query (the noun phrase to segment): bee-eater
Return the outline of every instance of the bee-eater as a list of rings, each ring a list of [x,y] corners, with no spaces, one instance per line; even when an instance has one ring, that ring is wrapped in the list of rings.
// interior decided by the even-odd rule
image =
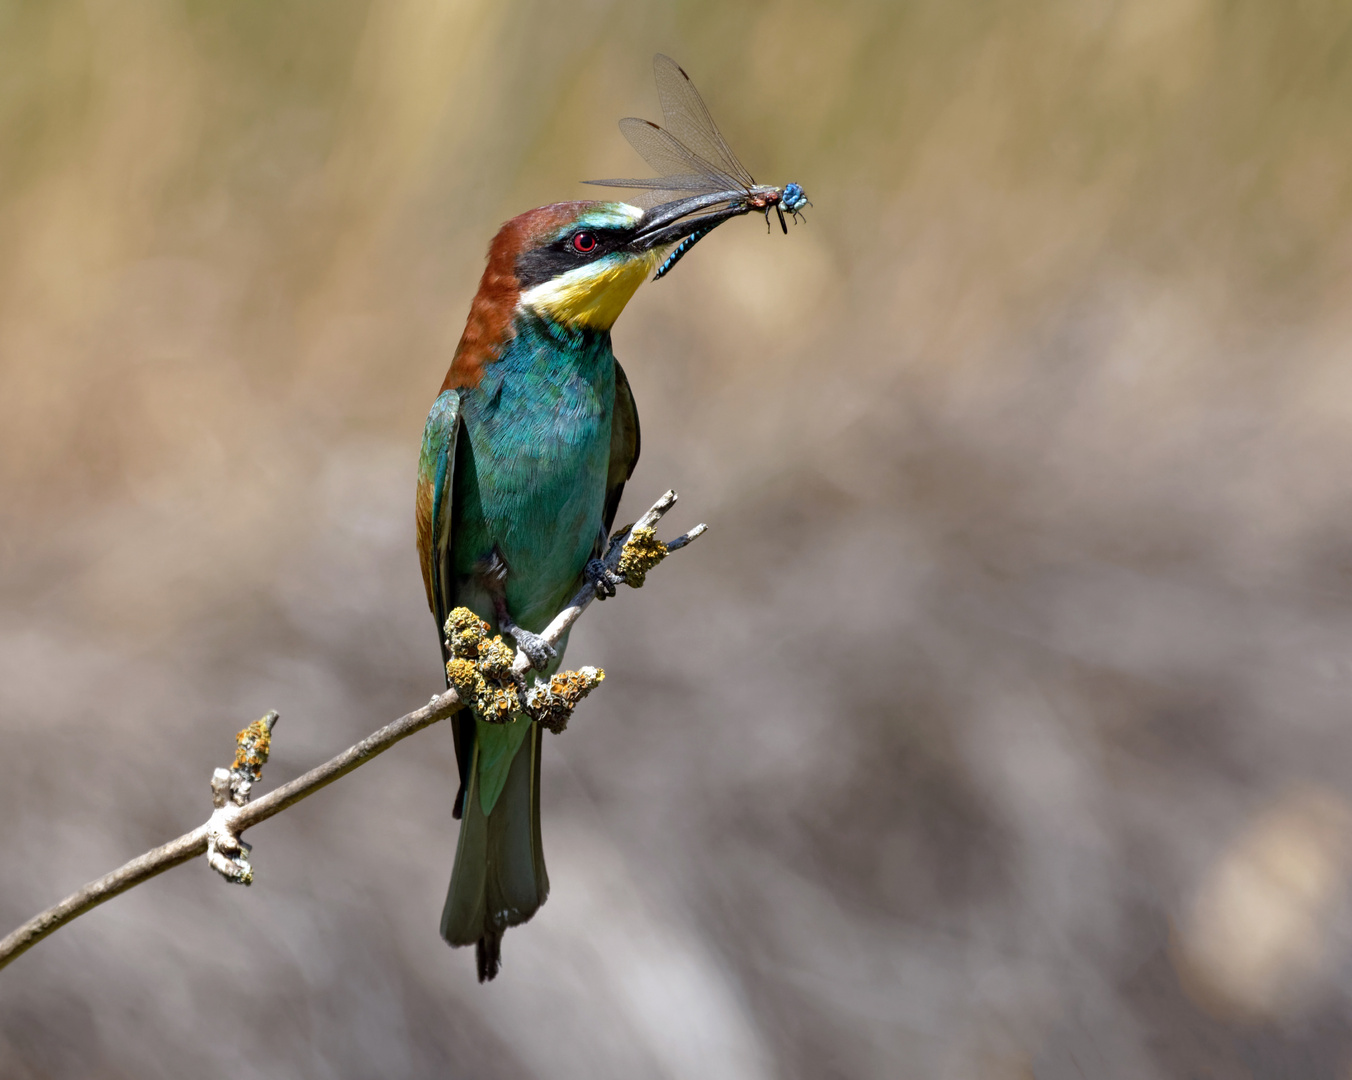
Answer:
[[[594,570],[587,566],[601,551],[639,453],[639,422],[630,386],[612,351],[610,329],[640,284],[657,269],[668,246],[756,207],[742,189],[671,201],[646,210],[620,202],[564,202],[535,209],[505,223],[490,244],[487,264],[451,365],[427,419],[421,451],[416,505],[419,554],[427,595],[440,632],[451,609],[464,605],[514,641],[540,671],[556,668],[560,657],[538,635]],[[484,722],[463,709],[452,718],[460,784],[454,811],[462,826],[440,930],[448,944],[475,945],[480,982],[496,976],[504,929],[527,921],[547,898],[548,882],[540,841],[540,726],[521,714],[508,724]]]

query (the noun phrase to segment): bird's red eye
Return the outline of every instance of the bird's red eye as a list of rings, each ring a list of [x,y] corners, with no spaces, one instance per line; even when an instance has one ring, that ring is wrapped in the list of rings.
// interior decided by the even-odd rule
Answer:
[[[584,231],[576,234],[572,237],[572,247],[576,252],[584,254],[589,254],[595,250],[597,246],[597,241],[595,235],[589,232]]]

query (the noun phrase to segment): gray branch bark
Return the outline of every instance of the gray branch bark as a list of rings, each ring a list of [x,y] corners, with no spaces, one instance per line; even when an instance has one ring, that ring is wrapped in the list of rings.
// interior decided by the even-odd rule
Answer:
[[[89,883],[55,905],[37,915],[0,940],[0,969],[49,935],[100,904],[172,868],[208,853],[212,867],[230,880],[245,883],[251,878],[241,834],[344,776],[411,735],[453,714],[464,706],[454,689],[433,697],[426,705],[393,721],[326,762],[254,801],[248,801],[248,782],[241,784],[237,775],[218,768],[212,784],[216,807],[210,819],[191,831],[132,860],[112,872]],[[620,583],[625,579],[619,569],[625,547],[636,533],[652,529],[677,500],[675,491],[667,491],[628,531],[613,539],[603,561]],[[554,646],[597,596],[596,587],[588,582],[540,635]],[[680,549],[708,529],[702,523],[664,546],[667,552]],[[519,652],[513,668],[522,675],[529,669],[529,660]]]

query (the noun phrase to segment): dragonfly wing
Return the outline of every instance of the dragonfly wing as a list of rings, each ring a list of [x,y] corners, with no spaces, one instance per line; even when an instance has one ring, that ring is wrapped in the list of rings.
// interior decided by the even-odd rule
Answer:
[[[654,58],[654,73],[667,131],[702,159],[716,167],[720,173],[736,181],[736,186],[755,187],[755,181],[733,152],[721,134],[701,96],[685,72],[673,59],[658,53]]]
[[[707,190],[711,192],[744,187],[739,178],[706,159],[683,143],[672,133],[649,121],[631,117],[619,121],[621,132],[639,154],[657,171],[665,176],[691,177],[701,175],[707,179]]]
[[[657,191],[702,193],[720,189],[711,187],[708,176],[700,175],[670,175],[662,177],[601,179],[581,181],[585,184],[618,188],[643,189]]]
[[[634,149],[660,175],[656,177],[584,181],[591,184],[642,190],[646,193],[634,201],[644,204],[655,202],[659,193],[716,193],[740,189],[750,193],[756,183],[722,137],[699,94],[683,70],[670,58],[659,53],[654,59],[655,75],[667,129],[647,120],[629,116],[618,123],[622,133]]]

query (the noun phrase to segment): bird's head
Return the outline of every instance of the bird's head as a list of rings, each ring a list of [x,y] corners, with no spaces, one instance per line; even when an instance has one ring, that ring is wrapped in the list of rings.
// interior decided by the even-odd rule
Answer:
[[[528,312],[569,329],[608,331],[637,289],[660,266],[666,248],[693,233],[709,229],[750,209],[737,191],[680,199],[644,210],[626,203],[585,201],[553,204],[524,213],[504,224],[490,245],[487,265],[443,389],[477,384],[486,364],[496,359],[513,332],[513,322],[519,313]]]

